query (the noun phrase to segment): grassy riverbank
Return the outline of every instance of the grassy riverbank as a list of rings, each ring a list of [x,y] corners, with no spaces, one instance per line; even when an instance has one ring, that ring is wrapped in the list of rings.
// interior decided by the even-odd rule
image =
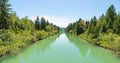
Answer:
[[[98,38],[93,38],[93,37],[92,33],[91,35],[88,35],[84,33],[78,36],[78,37],[82,38],[95,45],[102,47],[106,49],[109,49],[116,52],[119,57],[120,47],[120,35],[115,34],[111,33],[107,34],[102,34],[97,37]]]

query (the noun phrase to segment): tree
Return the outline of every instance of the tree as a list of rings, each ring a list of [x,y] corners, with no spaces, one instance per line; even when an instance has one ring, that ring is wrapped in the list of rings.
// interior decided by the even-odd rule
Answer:
[[[33,30],[34,29],[34,25],[32,21],[29,19],[28,18],[27,16],[23,18],[20,20],[20,26],[21,30]]]
[[[88,30],[89,22],[89,21],[86,21],[86,27]]]
[[[87,32],[87,34],[92,33],[96,33],[97,31],[96,32],[95,27],[97,23],[97,18],[94,16],[90,21]]]
[[[10,13],[9,13],[11,10],[10,6],[12,5],[8,4],[8,1],[10,0],[0,0],[0,29],[8,29],[9,25],[8,27],[8,21]]]
[[[37,18],[35,21],[35,27],[38,31],[39,29],[40,31],[41,27],[40,21],[38,15]]]
[[[40,22],[41,24],[41,30],[45,30],[46,26],[46,22],[45,18],[42,17]]]
[[[116,13],[115,9],[113,5],[111,5],[108,9],[106,13],[106,19],[107,23],[106,28],[108,29],[110,29],[108,28],[113,29],[113,24],[115,20],[116,14]]]
[[[47,19],[46,26],[50,24],[49,23]]]
[[[107,31],[106,27],[106,23],[104,14],[101,15],[103,16],[100,16],[97,24],[96,27],[97,30],[95,30],[99,32],[100,33],[104,33],[102,32],[106,33]]]
[[[73,24],[71,23],[67,26],[66,30],[68,33],[71,29],[72,31]]]
[[[120,34],[120,13],[118,13],[117,17],[116,15],[116,20],[115,20],[113,25],[113,29],[115,33]]]
[[[17,17],[16,12],[12,12],[14,13],[11,13],[8,24],[9,25],[9,29],[15,31],[17,31],[19,26],[19,17]]]
[[[86,23],[81,19],[79,19],[76,32],[77,35],[84,33],[86,30]]]

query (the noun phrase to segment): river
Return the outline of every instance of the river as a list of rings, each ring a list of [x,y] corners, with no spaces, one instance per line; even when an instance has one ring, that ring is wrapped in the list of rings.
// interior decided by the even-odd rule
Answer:
[[[50,37],[37,42],[31,45],[27,48],[23,50],[17,54],[15,55],[11,55],[0,59],[0,63],[120,63],[120,59],[116,57],[116,56],[113,51],[108,50],[95,46],[91,44],[90,44],[84,40],[68,34],[62,33],[63,34],[55,35]]]

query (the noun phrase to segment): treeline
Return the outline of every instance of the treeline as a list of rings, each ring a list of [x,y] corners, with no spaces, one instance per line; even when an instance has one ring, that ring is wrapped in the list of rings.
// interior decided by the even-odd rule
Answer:
[[[88,21],[90,20],[86,21],[80,18],[79,20],[73,23],[71,23],[67,26],[66,31],[71,33],[72,34],[78,35],[82,38],[83,38],[87,40],[91,43],[96,44],[94,45],[98,45],[102,47],[111,49],[118,52],[119,51],[120,53],[120,12],[117,13],[113,5],[111,5],[107,10],[106,14],[105,15],[103,14],[97,19],[95,15],[93,18],[92,17],[90,21]]]
[[[0,57],[4,56],[9,54],[16,53],[18,52],[20,48],[24,48],[28,46],[28,45],[37,41],[38,40],[40,40],[48,37],[52,35],[56,34],[60,32],[60,28],[58,26],[54,25],[51,23],[50,23],[42,17],[40,20],[38,16],[35,21],[36,22],[34,22],[27,17],[27,16],[21,19],[17,16],[15,12],[13,12],[11,6],[8,2],[8,0],[0,0]]]

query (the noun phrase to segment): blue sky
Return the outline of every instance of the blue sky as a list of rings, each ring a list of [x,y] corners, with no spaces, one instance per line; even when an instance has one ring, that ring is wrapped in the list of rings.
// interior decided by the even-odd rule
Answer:
[[[36,16],[44,17],[52,23],[53,23],[61,27],[66,27],[68,24],[77,20],[80,18],[85,19],[83,20],[88,20],[94,16],[100,17],[99,16],[104,13],[104,15],[106,11],[111,4],[113,4],[115,7],[117,12],[120,11],[120,0],[10,0],[10,2],[8,3],[12,4],[13,11],[15,11],[20,18],[25,17],[23,16],[28,16],[30,19],[35,20],[36,18]]]

